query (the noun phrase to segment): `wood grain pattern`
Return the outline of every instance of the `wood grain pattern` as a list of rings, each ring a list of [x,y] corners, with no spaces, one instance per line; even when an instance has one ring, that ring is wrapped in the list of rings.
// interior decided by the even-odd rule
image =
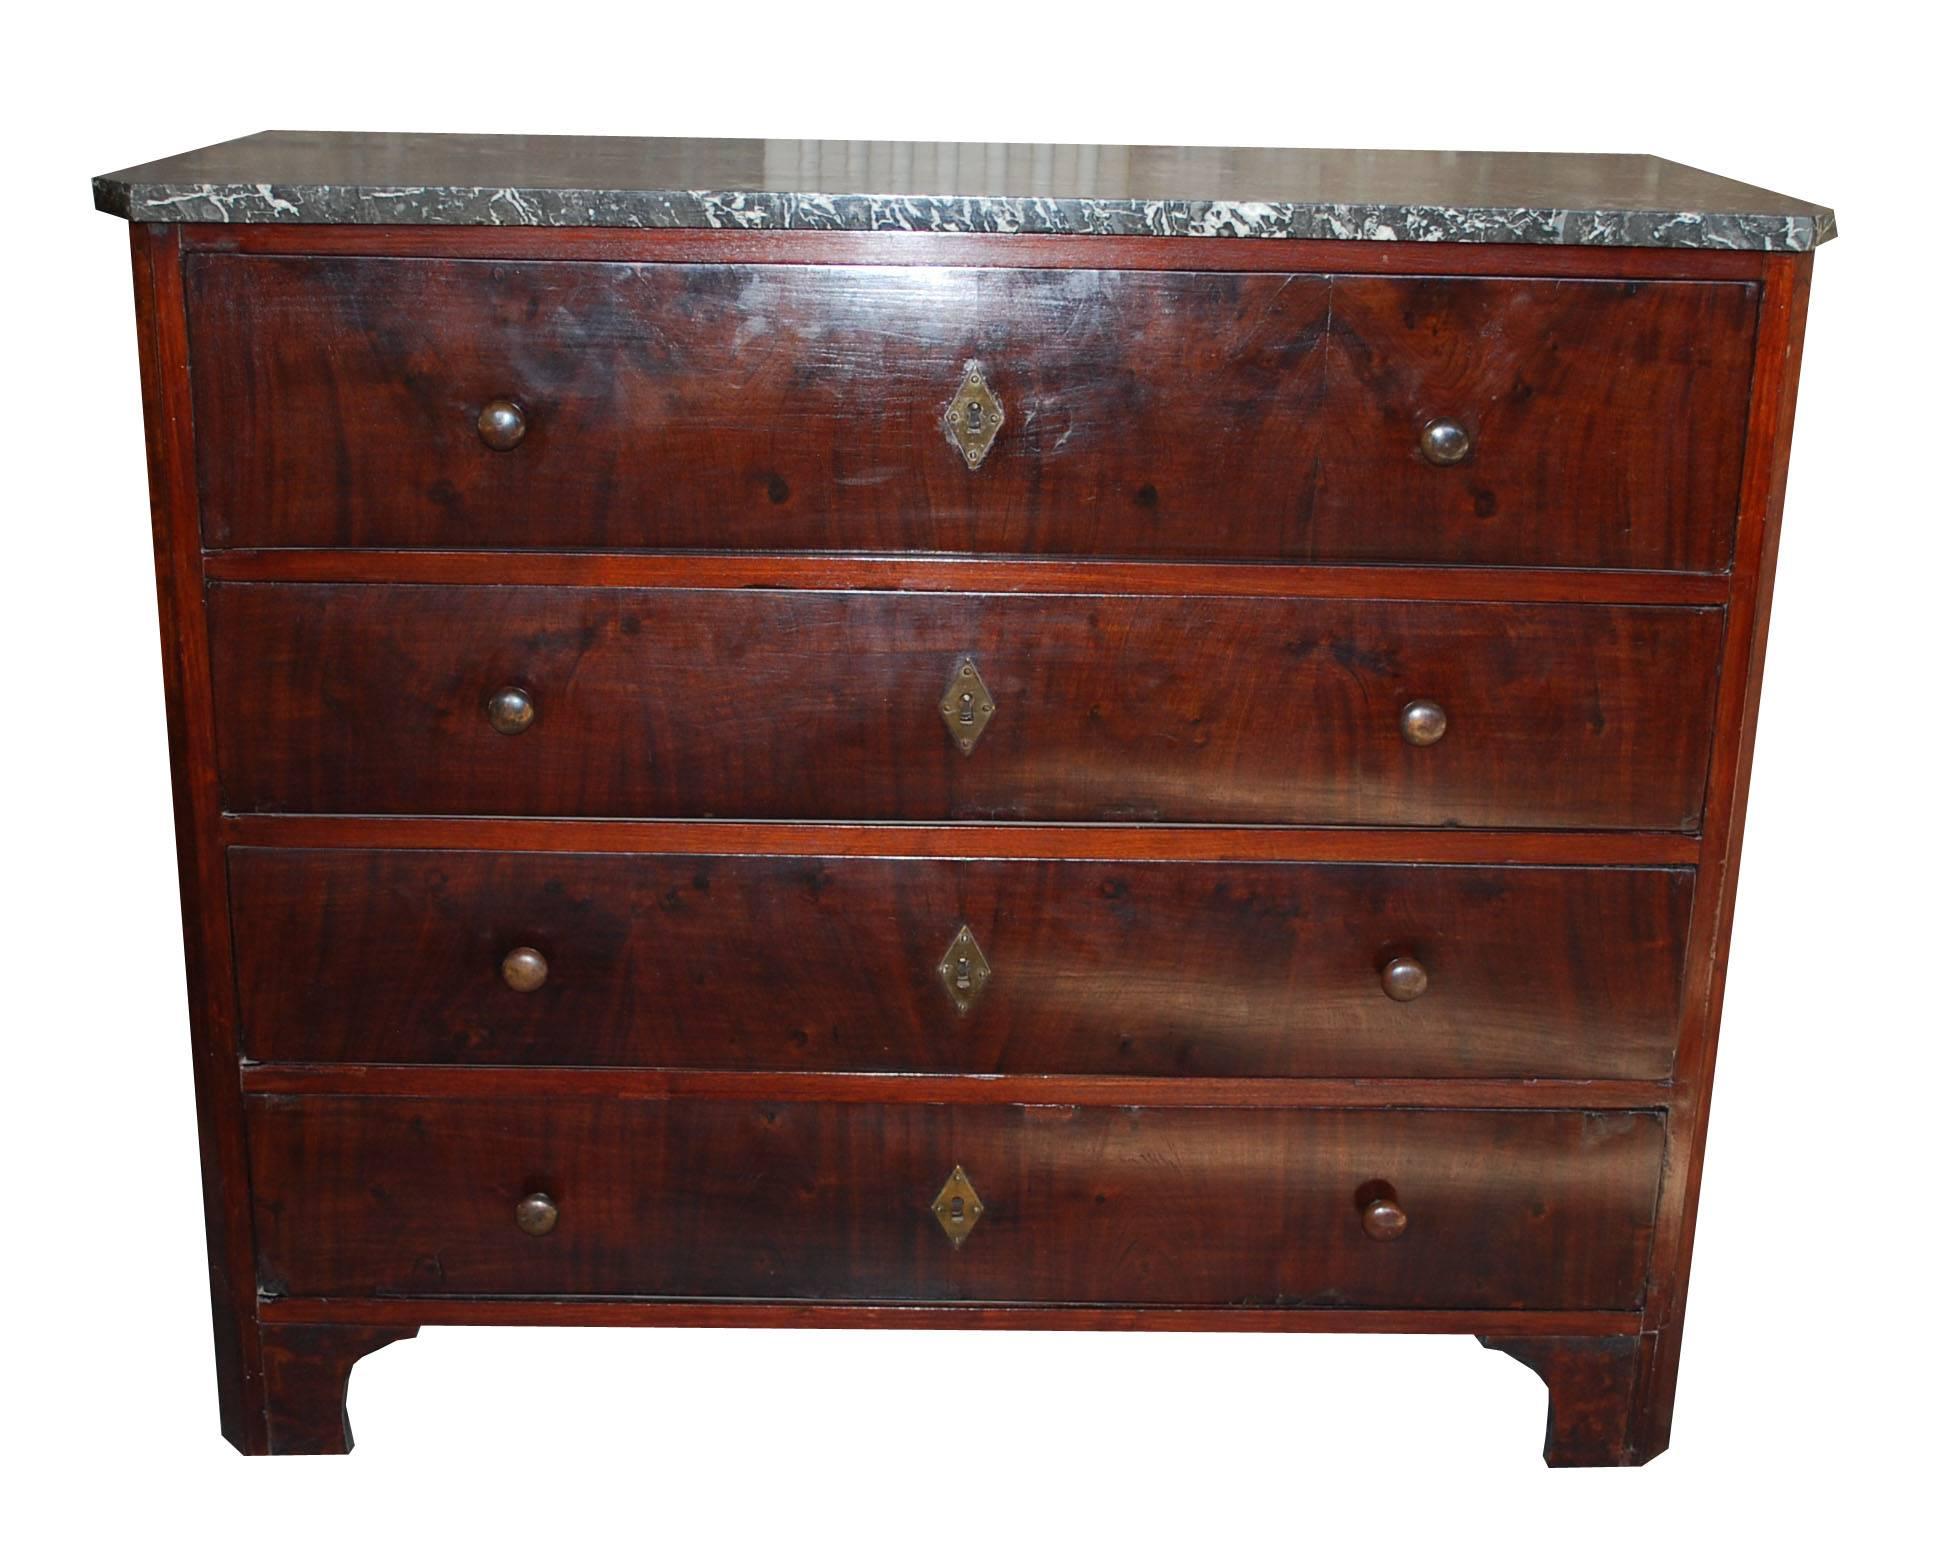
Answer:
[[[130,231],[169,755],[217,1382],[219,1425],[225,1438],[244,1452],[263,1451],[266,1437],[242,1103],[237,1089],[229,910],[221,840],[207,633],[200,566],[187,341],[177,229],[132,224]]]
[[[904,556],[408,550],[325,548],[227,549],[205,555],[205,572],[210,580],[312,583],[411,583],[471,585],[668,586],[697,589],[802,589],[1120,595],[1270,596],[1485,602],[1510,601],[1601,604],[1724,606],[1729,598],[1729,577],[1641,571],[1186,562]]]
[[[1141,861],[1228,862],[1392,862],[1408,864],[1591,866],[1692,866],[1699,860],[1697,837],[1655,832],[1549,832],[1396,828],[947,823],[927,825],[774,822],[660,821],[248,814],[223,816],[219,835],[228,845],[304,849],[462,849],[747,855],[993,858],[1032,861],[1092,858]]]
[[[417,1324],[352,1324],[272,1324],[261,1329],[264,1367],[265,1432],[263,1444],[243,1450],[276,1454],[346,1454],[354,1443],[345,1404],[351,1370],[360,1358],[383,1346],[416,1336]]]
[[[1568,1079],[1165,1077],[1119,1074],[934,1074],[871,1072],[743,1072],[709,1069],[535,1065],[312,1063],[246,1062],[238,1073],[247,1094],[388,1096],[396,1098],[811,1101],[956,1105],[1287,1108],[1354,1107],[1619,1110],[1668,1108],[1677,1094],[1671,1081]]]
[[[1665,1132],[1659,1113],[1199,1112],[719,1102],[503,1102],[252,1096],[250,1114],[261,1284],[273,1295],[585,1295],[1270,1306],[1633,1309],[1642,1288]],[[959,1251],[936,1224],[929,1207],[956,1163],[965,1166],[986,1209]],[[1411,1220],[1409,1235],[1385,1244],[1363,1235],[1359,1194],[1374,1180],[1391,1183]],[[538,1240],[514,1226],[516,1200],[546,1191],[562,1210],[556,1230]]]
[[[1714,719],[1715,747],[1696,913],[1702,935],[1712,914],[1712,936],[1696,937],[1687,968],[1680,1070],[1684,1090],[1672,1120],[1669,1173],[1662,1205],[1655,1283],[1649,1295],[1649,1331],[1657,1345],[1635,1401],[1635,1443],[1648,1458],[1668,1446],[1713,1079],[1775,573],[1778,556],[1813,256],[1771,256],[1767,268],[1742,495],[1734,596],[1729,613],[1727,675],[1719,691]]]
[[[820,858],[234,850],[230,862],[244,1050],[261,1060],[1007,1074],[1664,1078],[1672,1066],[1692,878],[1690,872],[1068,861],[1051,863]],[[966,1016],[953,1006],[936,968],[952,935],[968,924],[994,971]],[[1408,1004],[1385,996],[1377,969],[1402,954],[1429,970],[1430,990]],[[504,953],[525,945],[543,953],[548,979],[534,992],[511,991],[498,972]]]
[[[1749,284],[919,268],[558,265],[197,255],[189,261],[205,535],[212,545],[615,547],[849,550],[1488,563],[1720,571],[1729,560],[1756,292]],[[967,471],[940,426],[967,360],[980,360],[1007,413],[1001,437],[981,471]],[[521,403],[530,429],[517,449],[491,452],[475,433],[475,413],[497,396]],[[1439,469],[1416,454],[1419,430],[1441,416],[1469,428],[1475,449],[1463,466]]]
[[[1507,1353],[1531,1368],[1544,1380],[1550,1393],[1544,1459],[1551,1467],[1584,1467],[1644,1464],[1665,1445],[1648,1449],[1635,1443],[1633,1409],[1638,1379],[1656,1336],[1627,1337],[1536,1336],[1484,1338],[1484,1346]]]
[[[1523,1310],[1221,1308],[986,1305],[975,1303],[693,1302],[544,1298],[346,1298],[266,1297],[260,1308],[268,1324],[409,1324],[419,1326],[484,1326],[856,1328],[980,1331],[1059,1331],[1476,1334],[1495,1327],[1500,1338],[1576,1336],[1595,1338],[1637,1334],[1639,1317],[1632,1312]]]
[[[1468,1331],[1519,1352],[1552,1383],[1556,1461],[1643,1461],[1667,1445],[1810,265],[1807,255],[999,235],[141,227],[132,230],[223,1431],[249,1452],[343,1443],[344,1374],[360,1350],[426,1322]],[[1159,1067],[1243,1065],[1324,1020],[1295,997],[1369,926],[1349,884],[1389,884],[1376,913],[1413,911],[1427,883],[1518,879],[1499,905],[1541,906],[1534,884],[1562,883],[1564,913],[1535,944],[1553,981],[1481,986],[1449,1057],[1542,1054],[1556,1024],[1572,1056],[1653,1059],[1654,989],[1682,924],[1640,885],[1696,878],[1671,1077],[1373,1076],[1347,1038],[1344,1076],[1103,1072],[757,1071],[636,1064],[639,1032],[792,1065],[755,979],[719,1015],[630,1013],[562,984],[563,1024],[485,1022],[437,971],[477,913],[526,911],[526,866],[467,875],[443,905],[385,852],[588,854],[630,908],[684,944],[633,852],[710,862],[699,925],[812,857],[845,905],[919,899],[914,917],[842,945],[882,959],[883,1007],[913,1018],[927,990],[897,985],[923,909],[978,904],[999,930],[1166,995],[1155,1011],[1097,989]],[[864,384],[890,385],[948,342],[953,310],[873,358],[859,301],[941,284],[987,338],[1041,348],[1013,432],[981,473],[862,484],[874,547],[819,553],[848,511],[828,481],[863,444],[832,401],[756,357],[753,382],[827,431],[762,430],[723,387],[667,419],[698,457],[677,492],[650,491],[654,461],[565,473],[560,511],[518,477],[436,491],[447,455],[376,423],[440,414],[454,364],[531,363],[608,437],[686,376],[711,391],[710,331],[758,319],[740,296],[805,303],[784,325]],[[1470,466],[1366,483],[1391,506],[1368,526],[1292,455],[1316,434],[1264,414],[1305,403],[1397,428],[1415,395],[1483,389],[1493,437]],[[365,970],[386,926],[423,984],[348,995],[309,946],[279,988],[255,908],[233,928],[229,851],[333,857],[323,876],[238,878],[299,945],[358,863],[399,902],[363,901],[331,923]],[[510,313],[480,327],[448,305],[417,321],[371,291],[385,256],[422,258],[383,274],[631,279],[592,314],[600,382],[572,336]],[[247,273],[359,282],[274,307],[330,322],[350,377],[320,382],[319,347],[266,335],[197,363],[194,401],[182,256],[201,287]],[[1000,1207],[957,1258],[911,1203],[869,1200],[875,1173],[940,1186],[939,1152],[1001,1156]],[[1002,985],[964,1031],[906,1038],[924,1068],[961,1066],[961,1042],[1006,1067],[1068,994]],[[952,760],[932,708],[952,658],[973,648],[1010,699],[971,761]],[[1434,670],[1483,700],[1439,747],[1402,757],[1364,735]],[[397,1054],[439,1025],[450,1062],[240,1061],[232,934],[247,995],[297,1047]],[[1149,952],[1180,913],[1244,1007],[1175,1012]],[[1338,1177],[1367,1161],[1419,1179],[1404,1243],[1349,1245],[1360,1215]],[[1072,936],[1047,912],[1006,915],[1007,885],[1054,886],[1124,862],[1143,893],[1093,903]],[[512,745],[470,724],[513,649],[546,685],[543,724]],[[1316,933],[1271,974],[1247,911],[1172,885],[1243,882]],[[629,333],[648,284],[714,268],[661,364]],[[224,521],[317,544],[201,551],[202,485],[266,501]],[[564,1176],[566,1260],[514,1231],[511,1199],[539,1175]],[[1414,484],[1480,472],[1531,440],[1533,465],[1495,484],[1496,514],[1463,516]],[[1053,396],[1071,388],[1050,299],[1075,303],[1091,419],[1058,450]],[[556,922],[631,978],[670,964],[563,897]],[[1506,960],[1530,911],[1502,929],[1430,908],[1449,950]],[[1109,328],[1128,317],[1174,345],[1177,378],[1155,393]],[[1251,463],[1139,441],[1179,418],[1255,441]],[[836,1008],[842,1047],[872,1045],[860,994],[801,965],[792,979]],[[1183,478],[1248,465],[1243,487],[1283,502],[1192,510]],[[464,1059],[478,1048],[574,1047],[630,1066],[521,1066]],[[1354,1028],[1403,1067],[1435,1058],[1438,1010],[1409,1008],[1429,1036]],[[465,325],[475,344],[379,384],[376,367]],[[352,1294],[259,1295],[291,1263],[341,1275]],[[673,512],[718,552],[632,552]],[[855,1270],[909,1299],[799,1299]],[[1165,302],[1185,295],[1214,354],[1188,353]],[[954,454],[889,426],[864,441],[916,459]],[[808,669],[867,697],[801,709]],[[645,624],[710,624],[644,661]],[[1195,380],[1271,393],[1199,412]],[[958,535],[1022,548],[930,557],[916,547]],[[1068,1069],[1100,1056],[1084,1022],[1061,1033]],[[341,453],[354,429],[397,446],[364,464]],[[1369,429],[1324,456],[1403,453]],[[703,1274],[718,1295],[651,1299]],[[707,439],[697,405],[741,420]],[[702,818],[728,799],[775,815]],[[1142,468],[1156,507],[1116,489]],[[1038,662],[1054,604],[1061,657]],[[1609,445],[1607,418],[1653,424]],[[1027,798],[1074,822],[1025,823]],[[1510,499],[1571,494],[1547,516]],[[325,1023],[307,1035],[299,979]]]
[[[670,817],[1290,822],[1690,830],[1698,822],[1722,615],[1708,610],[1190,599],[240,585],[209,588],[223,793],[231,811]],[[957,751],[937,705],[962,655],[972,653],[1000,709],[973,755]],[[531,730],[509,739],[487,725],[483,702],[504,683],[528,689],[539,713]],[[1406,745],[1397,724],[1404,703],[1435,698],[1450,712],[1450,734],[1433,748]]]
[[[184,252],[242,255],[414,257],[426,259],[604,261],[644,264],[923,266],[1421,276],[1432,274],[1563,279],[1760,281],[1768,254],[1760,251],[1471,243],[1433,247],[1424,241],[1285,240],[1269,243],[1226,237],[1012,234],[924,231],[563,228],[341,225],[279,223],[271,224],[185,224],[180,230]]]

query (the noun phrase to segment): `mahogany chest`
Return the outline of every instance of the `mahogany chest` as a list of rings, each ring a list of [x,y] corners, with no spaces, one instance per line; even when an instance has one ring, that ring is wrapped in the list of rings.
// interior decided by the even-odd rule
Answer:
[[[1471,1334],[1535,1367],[1549,1386],[1551,1463],[1642,1463],[1667,1445],[1803,318],[1827,210],[1648,158],[274,134],[103,177],[96,201],[131,223],[224,1435],[247,1453],[345,1451],[344,1387],[357,1358],[426,1324],[514,1323],[1408,1331]]]

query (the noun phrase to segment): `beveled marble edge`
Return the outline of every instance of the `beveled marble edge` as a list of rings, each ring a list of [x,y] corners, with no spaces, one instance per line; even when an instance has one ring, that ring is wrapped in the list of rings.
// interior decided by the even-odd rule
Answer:
[[[1816,205],[1653,156],[1614,154],[696,138],[315,131],[267,131],[103,175],[94,185],[101,208],[135,221],[912,232],[1355,240],[1806,250],[1834,234],[1834,215]]]
[[[93,181],[96,208],[131,221],[171,223],[274,223],[1002,233],[1488,243],[1807,251],[1837,235],[1834,214],[1823,208],[1787,213],[1447,206],[1391,203],[1268,202],[954,195],[797,194],[776,192],[207,183],[137,183],[106,175]]]

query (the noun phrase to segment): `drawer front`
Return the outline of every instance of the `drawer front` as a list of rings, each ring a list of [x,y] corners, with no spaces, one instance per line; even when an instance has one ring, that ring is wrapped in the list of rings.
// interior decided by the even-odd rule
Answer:
[[[1641,1298],[1665,1138],[1659,1113],[1036,1108],[803,1103],[255,1097],[248,1117],[261,1284],[276,1295],[577,1295],[1274,1306],[1634,1308]],[[931,1209],[959,1164],[969,1180],[958,1249]],[[1400,1238],[1381,1242],[1364,1232],[1365,1205],[1386,1194],[1408,1217]],[[556,1205],[554,1229],[535,1237],[517,1226],[517,1204],[539,1193]]]
[[[1699,820],[1722,619],[1720,610],[1220,598],[994,596],[941,594],[222,584],[208,590],[221,778],[232,811],[661,817],[1275,822],[1688,829]],[[994,710],[965,754],[955,678],[971,659]],[[526,690],[532,721],[516,736],[491,725],[488,701],[504,686]],[[1423,700],[1447,713],[1441,739],[1420,747],[1404,736],[1404,709]]]
[[[264,1060],[690,1067],[745,1070],[1276,1076],[1665,1078],[1673,1062],[1692,875],[1688,870],[987,860],[239,849],[229,859],[245,1051]],[[960,956],[950,948],[966,925],[976,949]]]
[[[923,551],[1724,569],[1730,557],[1756,313],[1750,284],[879,267],[711,266],[198,256],[187,264],[204,532],[212,546],[500,547]],[[947,439],[943,421],[973,360],[1001,405],[1002,424],[976,470]],[[1468,453],[1446,466],[1420,453],[1425,426],[1446,419],[1462,429]],[[520,442],[511,423],[482,435],[482,408],[505,398],[521,408]]]

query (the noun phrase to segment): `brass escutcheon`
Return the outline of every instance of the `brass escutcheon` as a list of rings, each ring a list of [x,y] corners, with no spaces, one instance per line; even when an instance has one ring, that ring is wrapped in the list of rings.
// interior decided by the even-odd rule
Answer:
[[[959,1012],[967,1014],[975,1003],[993,972],[968,925],[963,924],[937,966],[939,977]]]
[[[958,1163],[932,1203],[932,1212],[955,1248],[960,1249],[984,1211],[984,1207],[963,1167]]]
[[[987,384],[979,361],[972,360],[965,365],[963,378],[944,415],[943,426],[949,442],[960,452],[970,470],[979,469],[1006,419],[1002,404]]]
[[[965,755],[971,753],[995,711],[995,703],[971,657],[964,656],[959,662],[941,698],[940,713],[959,750]]]

